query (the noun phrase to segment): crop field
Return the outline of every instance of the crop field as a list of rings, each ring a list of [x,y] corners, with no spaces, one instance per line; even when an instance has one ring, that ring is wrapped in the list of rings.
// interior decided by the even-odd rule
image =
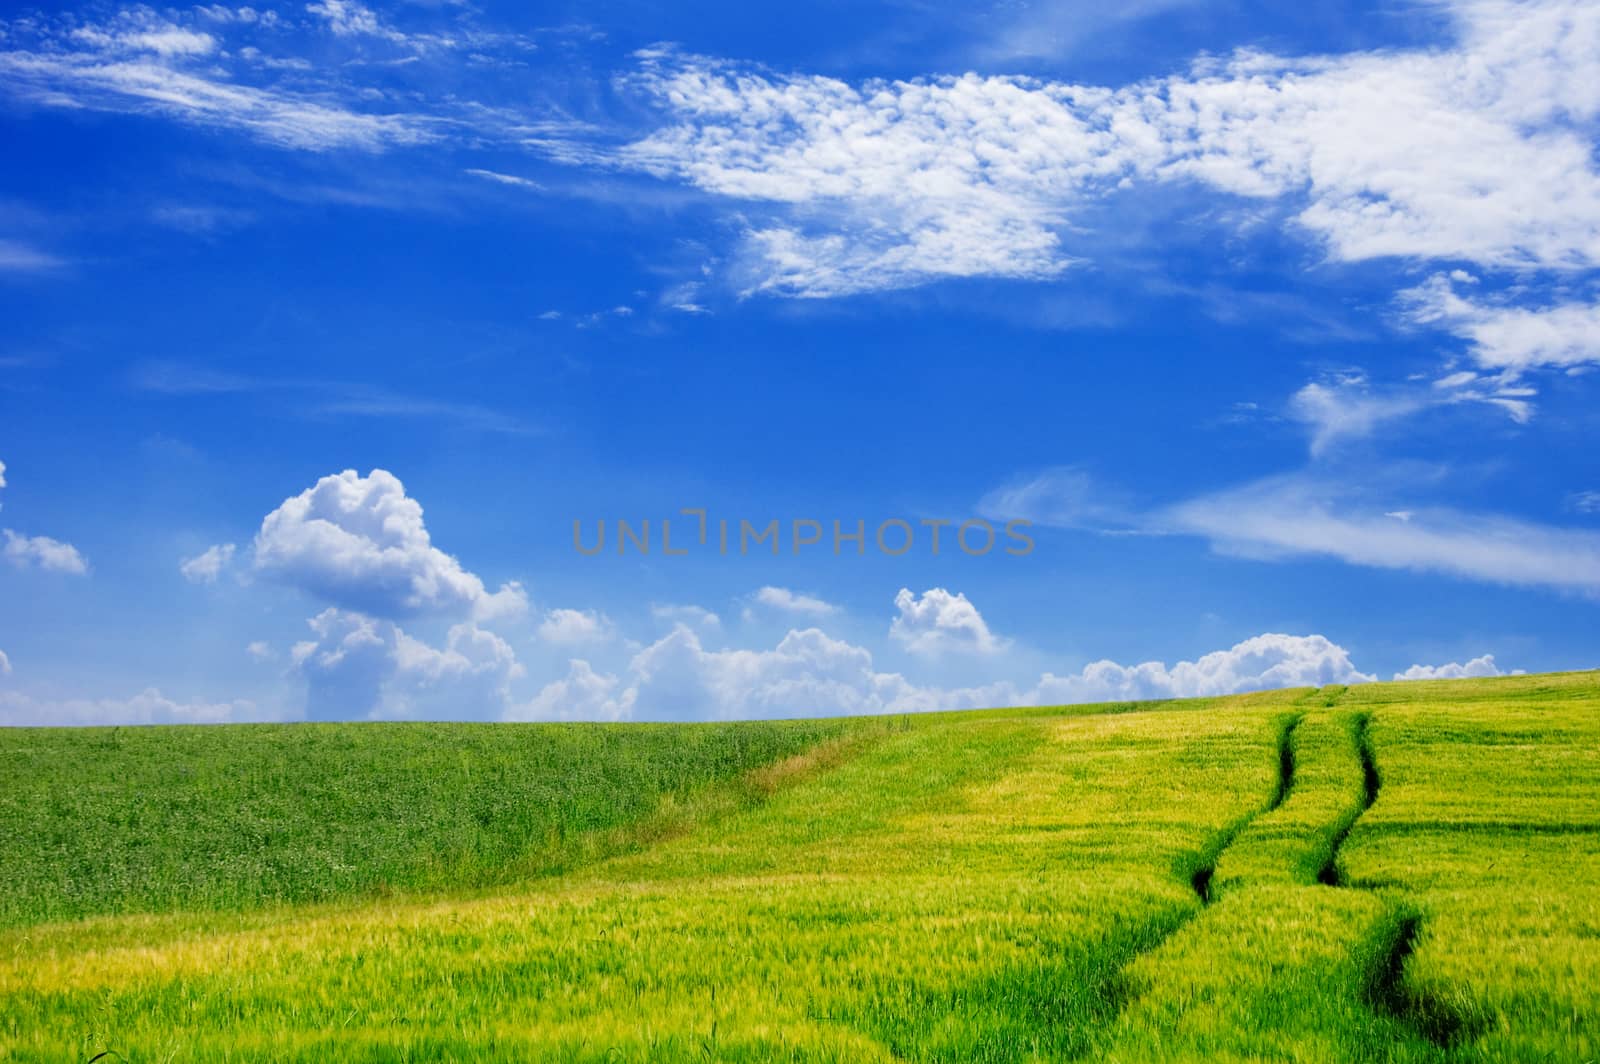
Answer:
[[[1600,674],[1578,674],[1295,690],[1193,701],[812,722],[722,725],[330,725],[0,732],[0,1061],[310,1061],[1593,1061],[1600,1049]]]

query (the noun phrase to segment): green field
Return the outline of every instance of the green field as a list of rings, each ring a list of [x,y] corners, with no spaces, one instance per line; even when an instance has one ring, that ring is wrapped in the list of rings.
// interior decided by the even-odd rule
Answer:
[[[825,722],[725,725],[336,725],[0,732],[0,1060],[257,1061],[1169,1061],[1592,1061],[1600,1053],[1600,675],[1580,674],[1285,691],[1223,699]]]

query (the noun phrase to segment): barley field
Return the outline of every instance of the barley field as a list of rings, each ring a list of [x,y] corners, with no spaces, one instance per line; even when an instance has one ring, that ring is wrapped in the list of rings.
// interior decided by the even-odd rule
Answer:
[[[330,725],[0,731],[0,1061],[242,1061],[1588,1061],[1600,1050],[1600,675],[1572,674],[1284,691],[1195,701],[735,725]]]

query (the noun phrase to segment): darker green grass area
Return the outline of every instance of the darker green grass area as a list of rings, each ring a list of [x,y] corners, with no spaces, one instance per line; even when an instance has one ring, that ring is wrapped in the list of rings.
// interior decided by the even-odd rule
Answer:
[[[834,720],[678,725],[372,723],[80,729],[0,729],[0,927],[108,913],[242,908],[380,893],[481,886],[564,869],[629,843],[623,827],[687,804],[719,784],[734,801],[754,799],[763,781],[742,779],[752,770],[884,723]]]

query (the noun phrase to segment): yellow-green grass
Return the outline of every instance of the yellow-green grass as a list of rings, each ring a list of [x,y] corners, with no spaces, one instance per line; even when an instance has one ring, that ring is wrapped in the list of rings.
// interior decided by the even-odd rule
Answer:
[[[1345,880],[1415,909],[1418,919],[1414,949],[1400,994],[1426,1027],[1455,1045],[1459,1057],[1494,1060],[1600,1060],[1600,711],[1600,688],[1591,674],[1489,681],[1352,688],[1345,703],[1372,713],[1370,737],[1382,786],[1380,801],[1358,821],[1339,857]]]
[[[1600,804],[1600,684],[1593,673],[1464,684],[1377,685],[1138,707],[945,715],[864,730],[725,785],[742,800],[710,804],[656,841],[515,883],[271,907],[198,910],[31,923],[0,932],[0,1059],[254,1060],[933,1061],[1124,1060],[1582,1060],[1594,1056]]]

